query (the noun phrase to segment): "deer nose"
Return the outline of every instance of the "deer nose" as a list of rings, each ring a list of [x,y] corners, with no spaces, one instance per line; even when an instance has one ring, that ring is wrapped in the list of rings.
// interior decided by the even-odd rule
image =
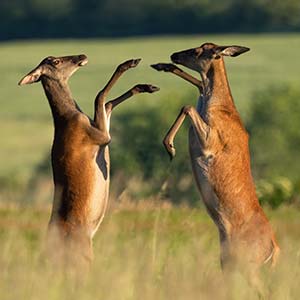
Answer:
[[[172,62],[177,63],[179,62],[179,57],[178,53],[173,53],[171,56],[171,58]]]
[[[79,66],[83,66],[87,64],[88,62],[87,56],[83,54],[82,54],[78,56],[78,64]]]
[[[78,56],[79,60],[82,60],[80,61],[85,60],[87,59],[87,56],[83,54],[82,54]]]

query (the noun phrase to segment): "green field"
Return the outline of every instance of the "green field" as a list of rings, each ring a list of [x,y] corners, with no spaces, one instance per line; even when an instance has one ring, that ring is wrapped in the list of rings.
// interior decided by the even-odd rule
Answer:
[[[232,91],[238,107],[244,119],[247,119],[247,112],[253,92],[271,84],[276,85],[286,82],[297,84],[299,80],[299,60],[295,59],[295,51],[300,47],[300,35],[286,34],[269,35],[226,35],[162,37],[126,39],[92,40],[31,41],[27,42],[8,42],[0,44],[0,54],[2,58],[0,88],[1,94],[0,124],[2,141],[0,151],[0,177],[2,185],[7,181],[24,183],[32,175],[33,169],[50,151],[53,131],[50,110],[40,84],[35,84],[31,86],[19,87],[17,83],[23,75],[36,66],[45,57],[51,54],[55,56],[84,53],[89,57],[89,64],[77,72],[72,78],[70,82],[74,97],[86,113],[92,115],[93,100],[97,92],[109,78],[117,64],[132,57],[142,57],[143,61],[137,69],[129,71],[120,81],[113,91],[111,97],[116,96],[138,82],[147,82],[160,86],[162,90],[154,95],[141,95],[136,99],[125,104],[120,107],[118,114],[126,113],[126,110],[142,103],[145,110],[149,107],[156,107],[158,111],[162,102],[171,106],[175,99],[181,99],[180,103],[195,103],[196,92],[194,88],[171,75],[156,72],[148,67],[152,63],[169,61],[169,55],[175,51],[197,46],[208,40],[220,44],[237,44],[251,47],[251,52],[237,58],[226,58],[228,73]],[[112,121],[112,131],[117,129]],[[167,130],[163,127],[162,132]]]
[[[169,74],[155,72],[148,65],[157,62],[168,62],[172,52],[200,45],[208,41],[226,45],[235,44],[250,47],[250,52],[237,58],[225,58],[233,95],[242,117],[246,122],[254,93],[266,87],[284,84],[299,85],[300,73],[300,63],[296,54],[300,46],[300,35],[293,34],[227,35],[160,37],[126,39],[37,41],[0,43],[1,67],[0,96],[0,123],[1,133],[0,162],[0,300],[31,299],[60,300],[65,299],[92,300],[96,299],[117,300],[222,299],[255,299],[255,295],[240,276],[236,277],[235,286],[227,290],[219,267],[219,247],[216,227],[203,209],[178,206],[165,202],[157,194],[139,198],[135,203],[127,192],[130,188],[138,190],[141,183],[152,185],[151,180],[125,174],[126,189],[111,186],[110,208],[94,240],[95,258],[90,274],[83,283],[69,281],[59,270],[53,270],[45,261],[42,253],[51,206],[50,201],[42,203],[41,199],[48,200],[52,198],[53,187],[48,175],[47,179],[37,184],[39,188],[31,195],[22,188],[34,174],[37,180],[43,176],[34,169],[44,161],[49,161],[49,153],[52,141],[53,126],[49,107],[40,84],[22,87],[17,86],[17,82],[46,56],[52,55],[56,56],[85,53],[89,59],[89,64],[74,75],[70,82],[74,97],[85,112],[92,116],[93,100],[96,94],[104,85],[118,64],[127,59],[140,57],[144,59],[137,68],[126,73],[112,91],[111,99],[138,83],[151,83],[161,87],[161,92],[151,95],[139,95],[133,101],[129,101],[116,110],[111,126],[113,133],[120,131],[122,125],[120,116],[130,116],[129,111],[148,112],[164,110],[172,113],[185,104],[195,103],[197,93],[193,87]],[[272,275],[263,269],[264,284],[272,290],[270,299],[281,300],[298,299],[300,294],[300,237],[299,233],[300,219],[299,207],[283,205],[277,210],[266,210],[275,230],[282,252],[278,267]],[[176,186],[188,188],[193,184],[190,174],[177,183],[175,174],[183,160],[188,164],[185,153],[182,158],[178,155],[169,170]],[[112,165],[117,169],[121,159],[126,160],[126,148],[122,148],[124,157],[113,150],[118,144],[112,135]],[[144,125],[156,121],[146,117],[133,125],[140,134],[149,133]],[[159,138],[157,149],[147,149],[146,154],[154,156],[162,149]],[[163,136],[169,125],[169,114],[164,128],[157,128]],[[165,172],[158,170],[158,177]],[[187,136],[183,129],[181,134]]]
[[[45,236],[50,207],[39,208],[11,206],[0,208],[0,238],[1,242],[0,261],[0,300],[31,299],[56,300],[67,299],[90,300],[96,299],[115,300],[136,300],[140,299],[151,300],[168,300],[225,299],[232,300],[239,299],[252,300],[257,298],[242,277],[236,276],[233,286],[227,292],[219,265],[219,248],[216,228],[203,210],[180,207],[175,208],[167,204],[147,201],[136,206],[130,203],[113,206],[104,221],[94,239],[95,259],[90,273],[83,283],[75,283],[56,269],[55,271],[46,263],[41,253]],[[263,278],[266,288],[271,290],[271,300],[286,300],[299,299],[300,238],[299,234],[300,218],[299,210],[282,208],[276,211],[266,211],[276,231],[282,252],[280,261],[275,271],[271,274],[264,270]]]

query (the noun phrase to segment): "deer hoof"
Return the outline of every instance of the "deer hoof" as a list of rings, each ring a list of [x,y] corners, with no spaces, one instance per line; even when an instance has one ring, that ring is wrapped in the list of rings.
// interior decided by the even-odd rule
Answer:
[[[170,161],[172,161],[176,154],[176,151],[174,147],[173,146],[171,147],[168,149],[167,149],[170,159]]]
[[[121,71],[125,71],[131,68],[133,68],[137,66],[141,60],[140,58],[138,59],[133,59],[126,61],[119,66],[119,68]]]
[[[156,92],[160,90],[160,88],[152,85],[150,84],[140,84],[135,87],[138,92],[142,93],[144,92],[148,93],[152,93]]]
[[[168,63],[160,63],[156,64],[152,64],[151,67],[158,71],[162,71],[169,72],[173,71],[176,67],[172,64]]]
[[[163,143],[169,155],[171,162],[175,156],[176,152],[175,148],[173,144],[169,143],[168,142],[164,140]]]

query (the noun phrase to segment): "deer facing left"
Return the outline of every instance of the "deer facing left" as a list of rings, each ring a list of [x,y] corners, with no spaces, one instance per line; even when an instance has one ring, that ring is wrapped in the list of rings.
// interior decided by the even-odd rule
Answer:
[[[48,239],[52,245],[51,250],[64,260],[70,260],[77,265],[80,260],[87,266],[93,258],[92,245],[92,239],[104,216],[108,204],[110,176],[110,162],[108,145],[111,140],[109,129],[111,113],[114,107],[135,94],[146,92],[151,93],[160,89],[149,84],[138,84],[119,97],[106,103],[107,94],[122,74],[129,69],[137,66],[141,59],[131,59],[119,65],[106,85],[96,96],[94,107],[94,119],[90,118],[82,112],[77,104],[73,99],[68,83],[70,76],[80,67],[86,65],[88,61],[86,55],[75,55],[60,57],[47,57],[34,69],[30,72],[20,81],[19,85],[29,84],[40,81],[43,87],[51,109],[54,122],[54,138],[51,155],[54,185],[54,199],[51,217],[48,228]],[[60,248],[63,252],[58,254]]]

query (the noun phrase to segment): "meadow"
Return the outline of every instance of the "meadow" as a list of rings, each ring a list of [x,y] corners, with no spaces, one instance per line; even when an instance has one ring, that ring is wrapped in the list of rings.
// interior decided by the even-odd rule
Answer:
[[[226,58],[226,64],[230,83],[235,102],[245,122],[247,118],[248,110],[253,92],[271,84],[275,85],[285,83],[297,84],[299,80],[299,60],[295,59],[295,51],[300,45],[300,36],[295,34],[271,35],[226,35],[158,37],[102,40],[70,40],[7,42],[0,44],[0,54],[2,58],[0,88],[1,94],[0,124],[2,141],[0,151],[0,181],[2,186],[9,182],[13,185],[26,182],[31,175],[35,167],[49,152],[52,140],[53,132],[50,110],[40,83],[22,87],[17,86],[18,81],[28,72],[34,68],[44,57],[51,55],[57,56],[84,53],[89,57],[89,64],[75,73],[69,82],[75,99],[87,114],[92,115],[93,109],[93,101],[96,94],[105,84],[118,64],[123,61],[131,58],[142,57],[143,61],[137,68],[125,74],[112,91],[111,98],[116,96],[125,91],[138,82],[152,83],[161,87],[161,91],[153,95],[140,95],[135,99],[124,104],[115,112],[114,116],[122,115],[128,110],[142,106],[144,112],[149,108],[160,110],[162,106],[167,110],[171,107],[180,108],[182,104],[191,104],[195,103],[197,93],[194,87],[171,75],[156,72],[148,66],[157,62],[168,62],[170,54],[176,51],[199,45],[207,41],[212,41],[218,44],[237,44],[250,47],[251,51],[237,58]],[[165,134],[170,124],[166,124],[165,128],[161,128],[161,138]],[[111,130],[119,130],[113,126]],[[114,150],[114,142],[110,147]]]
[[[134,204],[126,200],[112,206],[94,240],[94,253],[95,257],[89,276],[75,283],[56,268],[54,270],[45,260],[42,253],[50,207],[23,207],[13,205],[0,208],[0,237],[1,241],[0,262],[0,295],[2,300],[26,299],[43,299],[48,300],[72,299],[85,300],[92,299],[127,300],[144,299],[149,300],[182,299],[229,299],[257,299],[243,278],[237,275],[231,288],[228,290],[220,271],[218,238],[215,226],[203,210],[184,207],[175,207],[168,203],[153,199]],[[278,266],[272,274],[263,269],[263,278],[266,288],[270,290],[272,300],[285,300],[298,299],[300,291],[299,285],[300,275],[300,238],[299,234],[300,218],[300,211],[287,207],[267,212],[276,231],[282,251]]]
[[[300,34],[265,34],[260,35],[223,35],[132,38],[128,39],[21,41],[1,43],[0,120],[1,136],[0,161],[0,300],[17,299],[123,299],[127,300],[144,299],[255,299],[255,296],[241,277],[237,276],[234,288],[228,291],[220,270],[219,261],[219,244],[216,228],[201,205],[193,207],[171,204],[172,198],[159,194],[131,199],[126,189],[138,189],[143,179],[124,176],[128,184],[124,190],[113,183],[111,190],[110,208],[94,240],[95,260],[89,276],[80,284],[68,281],[64,274],[48,265],[42,254],[48,220],[50,215],[52,194],[52,184],[49,175],[36,194],[25,193],[26,187],[33,176],[41,177],[37,169],[44,161],[48,162],[53,133],[53,126],[49,107],[40,84],[22,87],[17,86],[17,82],[46,56],[52,55],[56,56],[85,53],[89,59],[89,64],[72,76],[70,84],[74,97],[82,109],[89,115],[93,115],[93,101],[96,94],[104,85],[120,62],[131,58],[142,57],[143,61],[137,68],[126,73],[111,92],[111,99],[138,83],[151,83],[161,87],[160,92],[152,95],[140,95],[121,106],[116,110],[112,120],[113,139],[111,144],[113,168],[119,167],[119,163],[127,158],[125,146],[118,153],[116,148],[121,146],[117,133],[122,131],[122,121],[131,122],[129,113],[135,110],[141,113],[142,119],[132,125],[143,134],[144,125],[150,122],[147,118],[148,112],[159,111],[167,117],[162,128],[155,128],[160,132],[156,149],[148,149],[145,157],[161,152],[168,159],[159,143],[182,104],[194,104],[197,94],[193,87],[169,74],[155,72],[148,65],[157,62],[168,62],[171,53],[210,41],[220,44],[235,44],[251,47],[250,52],[237,58],[226,58],[226,65],[233,96],[244,121],[249,117],[249,110],[254,93],[267,86],[286,84],[299,85],[299,60],[294,57],[300,45]],[[271,274],[263,270],[264,283],[271,291],[271,299],[298,299],[300,292],[299,284],[300,278],[300,214],[299,207],[285,205],[275,210],[265,208],[277,235],[282,252],[277,270]],[[172,163],[171,174],[175,173],[182,161],[178,159]],[[145,147],[128,136],[133,148]],[[186,148],[183,157],[189,166]],[[184,138],[182,144],[186,142],[184,129],[181,134]],[[185,185],[185,179],[177,185]],[[157,170],[158,177],[164,172]],[[195,200],[199,204],[198,195]]]

